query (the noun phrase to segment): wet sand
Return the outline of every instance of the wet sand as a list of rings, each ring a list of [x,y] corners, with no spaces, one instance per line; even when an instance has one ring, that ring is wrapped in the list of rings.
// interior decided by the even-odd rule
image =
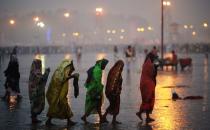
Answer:
[[[21,95],[23,96],[22,100],[17,104],[12,106],[1,100],[0,101],[0,130],[65,130],[69,129],[76,130],[100,130],[98,129],[106,130],[110,129],[117,130],[133,130],[137,129],[146,130],[156,129],[163,130],[187,130],[191,129],[196,130],[200,129],[205,130],[210,129],[209,121],[210,115],[210,68],[210,59],[206,60],[203,54],[194,54],[190,55],[193,60],[193,65],[192,69],[181,72],[179,67],[177,72],[168,70],[169,71],[159,71],[158,73],[156,91],[156,98],[154,110],[152,116],[156,120],[153,122],[146,125],[145,121],[141,122],[140,121],[135,114],[138,110],[141,101],[141,97],[139,87],[139,82],[141,71],[141,66],[144,60],[144,54],[138,54],[136,60],[131,62],[129,73],[127,70],[127,66],[125,66],[123,74],[123,87],[121,95],[121,104],[120,113],[117,119],[122,122],[122,124],[113,126],[109,123],[100,125],[98,123],[98,115],[93,115],[88,118],[88,120],[92,124],[84,124],[80,119],[84,113],[85,93],[84,83],[87,77],[86,70],[94,64],[96,59],[101,57],[105,57],[110,60],[110,61],[104,73],[103,83],[106,83],[106,77],[110,68],[114,63],[114,58],[112,53],[84,53],[79,64],[77,61],[75,55],[70,55],[74,61],[76,71],[80,73],[80,79],[79,83],[80,87],[80,94],[78,98],[74,99],[73,92],[72,81],[69,82],[69,103],[75,116],[71,119],[78,123],[72,127],[66,127],[66,120],[52,120],[55,126],[49,127],[45,126],[45,121],[47,120],[46,113],[49,105],[46,103],[45,109],[38,118],[43,122],[36,125],[31,125],[30,114],[30,105],[28,95],[28,80],[30,68],[32,61],[32,55],[18,55],[20,66],[21,77],[20,82]],[[58,65],[65,55],[45,55],[45,67],[50,67],[51,71],[48,83],[49,83],[51,76],[57,65]],[[179,100],[175,101],[171,100],[171,88],[175,88],[176,92],[182,97],[194,95],[195,96],[203,96],[205,99],[195,100]],[[8,56],[3,62],[0,69],[0,89],[1,87],[0,95],[3,95],[5,90],[3,85],[5,80],[3,73],[7,66],[8,62]],[[108,105],[107,99],[105,98],[102,110],[104,111]],[[124,55],[120,54],[118,55],[125,61]],[[112,117],[108,115],[108,120],[111,122]],[[47,83],[46,89],[47,89],[48,85]]]

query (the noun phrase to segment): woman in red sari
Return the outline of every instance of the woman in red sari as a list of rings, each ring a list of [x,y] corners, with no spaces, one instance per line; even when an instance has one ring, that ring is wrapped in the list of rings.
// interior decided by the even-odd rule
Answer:
[[[141,118],[142,113],[146,113],[146,122],[150,122],[155,120],[151,118],[150,115],[152,113],[154,105],[155,99],[155,90],[156,82],[157,68],[154,63],[156,57],[153,53],[149,53],[146,58],[144,63],[142,67],[142,71],[140,83],[140,88],[142,99],[142,104],[140,106],[140,110],[136,114],[140,119],[141,120],[142,120],[142,116]]]

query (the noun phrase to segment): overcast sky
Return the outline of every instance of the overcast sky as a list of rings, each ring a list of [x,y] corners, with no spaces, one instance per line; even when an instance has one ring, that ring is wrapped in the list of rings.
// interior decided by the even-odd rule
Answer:
[[[95,7],[99,6],[103,7],[107,14],[112,13],[130,15],[136,15],[144,18],[153,23],[160,19],[160,0],[0,0],[1,1],[0,5],[0,9],[1,13],[5,11],[8,11],[12,13],[19,12],[23,12],[43,10],[55,10],[59,8],[62,8],[73,9],[77,11],[82,13],[94,11]],[[210,21],[210,0],[171,0],[172,5],[170,8],[171,14],[170,14],[173,20],[174,21],[180,23],[190,22],[198,24],[204,20],[206,20]]]
[[[101,7],[104,9],[105,15],[109,16],[110,13],[113,16],[136,16],[143,19],[143,21],[147,21],[147,24],[152,26],[155,29],[154,34],[156,38],[160,36],[160,18],[161,11],[160,7],[161,3],[160,0],[0,0],[0,15],[11,14],[11,16],[15,14],[23,15],[29,13],[36,11],[55,11],[59,9],[65,9],[73,11],[84,15],[78,15],[79,18],[76,19],[80,21],[77,23],[85,23],[81,28],[84,26],[87,27],[91,26],[86,18],[90,15],[95,13],[95,7]],[[210,23],[210,0],[167,0],[171,2],[171,6],[164,9],[167,13],[165,19],[167,19],[167,16],[170,16],[170,21],[166,22],[168,23],[175,22],[179,24],[183,27],[184,24],[193,25],[197,29],[201,28],[202,22],[206,22]],[[113,17],[108,17],[110,18],[110,22],[114,24],[119,24],[114,21]]]

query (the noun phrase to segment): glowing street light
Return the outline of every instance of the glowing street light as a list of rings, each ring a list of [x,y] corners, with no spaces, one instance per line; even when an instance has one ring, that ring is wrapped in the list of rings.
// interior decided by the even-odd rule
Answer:
[[[78,32],[73,32],[73,34],[72,35],[76,37],[77,37],[81,34]]]
[[[206,22],[204,22],[203,25],[203,27],[207,28],[208,27],[208,23]]]
[[[150,31],[152,31],[152,27],[150,26],[149,25],[147,29]]]
[[[64,17],[67,18],[71,17],[70,16],[70,13],[66,12],[65,14],[64,12]]]
[[[115,34],[116,32],[116,30],[112,30],[112,34]]]
[[[105,31],[109,34],[111,33],[111,30],[107,29],[109,30]]]
[[[171,6],[171,2],[169,1],[163,1],[163,5],[166,6]]]
[[[123,33],[126,31],[123,29],[120,30],[122,34]]]
[[[112,41],[112,38],[108,38],[108,41]]]
[[[137,32],[144,32],[145,30],[142,26],[141,28],[137,28]]]
[[[103,14],[103,8],[99,7],[95,9],[96,15],[98,16],[102,16]]]
[[[11,19],[9,22],[10,25],[14,25],[15,24],[15,20]]]
[[[66,37],[66,33],[62,33],[62,37]]]
[[[40,18],[37,16],[33,18],[34,22],[36,22],[40,21]]]
[[[38,27],[43,28],[45,27],[45,24],[42,22],[38,22],[37,25]]]
[[[196,36],[196,32],[194,30],[192,33],[192,36]]]
[[[188,29],[188,25],[184,25],[184,29]]]
[[[123,40],[124,38],[124,36],[120,36],[120,39]]]
[[[192,25],[190,25],[189,28],[192,29],[195,27]]]

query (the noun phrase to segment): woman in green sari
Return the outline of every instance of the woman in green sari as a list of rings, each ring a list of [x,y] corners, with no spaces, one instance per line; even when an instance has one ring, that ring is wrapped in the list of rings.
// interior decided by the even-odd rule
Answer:
[[[34,59],[32,63],[30,72],[29,81],[29,96],[31,107],[31,115],[32,123],[37,123],[42,122],[37,119],[37,115],[38,115],[43,111],[45,104],[45,87],[48,77],[50,70],[49,68],[46,69],[44,74],[42,74],[42,61],[39,59]]]
[[[68,103],[67,95],[68,93],[68,80],[72,78],[77,79],[78,82],[79,75],[78,73],[72,74],[75,69],[74,68],[73,62],[68,60],[64,60],[58,67],[55,71],[53,75],[49,86],[46,95],[49,106],[48,112],[47,114],[48,120],[46,121],[46,125],[52,125],[51,120],[53,118],[63,119],[67,119],[67,125],[74,125],[77,124],[70,119],[73,115],[72,111]]]
[[[108,63],[108,60],[104,59],[100,60],[98,60],[95,65],[95,66],[92,67],[87,71],[88,75],[87,82],[86,80],[85,86],[87,89],[86,95],[85,108],[85,113],[81,118],[86,124],[87,122],[86,118],[92,113],[97,112],[99,114],[100,120],[101,122],[102,116],[101,110],[102,102],[103,91],[104,85],[100,82],[102,82],[102,72],[105,68]]]

